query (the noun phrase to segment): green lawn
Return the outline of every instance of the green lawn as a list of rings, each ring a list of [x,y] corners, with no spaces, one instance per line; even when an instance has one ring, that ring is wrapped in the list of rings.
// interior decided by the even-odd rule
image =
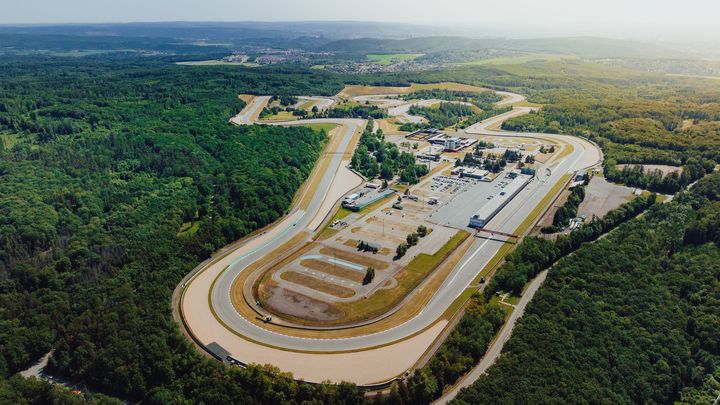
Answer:
[[[378,64],[383,65],[389,65],[396,62],[409,60],[413,60],[425,54],[369,54],[365,56],[371,61]]]
[[[408,265],[408,270],[415,272],[427,272],[435,268],[444,260],[470,235],[469,232],[461,230],[457,232],[454,236],[432,255],[422,253],[416,256]]]

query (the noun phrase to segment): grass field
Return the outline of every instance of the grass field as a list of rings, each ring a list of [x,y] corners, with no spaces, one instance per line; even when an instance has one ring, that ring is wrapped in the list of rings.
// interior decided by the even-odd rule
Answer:
[[[281,122],[298,120],[300,117],[294,116],[291,112],[285,111],[280,111],[279,113],[274,115],[268,116],[261,118],[261,121],[266,122]]]
[[[307,127],[315,131],[323,131],[323,130],[327,133],[329,133],[338,126],[337,124],[327,123],[315,123],[311,124],[304,125],[302,126]]]
[[[408,270],[414,272],[425,272],[433,269],[439,265],[451,253],[470,235],[467,231],[458,231],[454,236],[432,255],[422,253],[416,256],[407,266]]]
[[[402,61],[413,60],[425,54],[369,54],[365,56],[371,61],[378,64],[383,65],[389,65],[396,62]]]

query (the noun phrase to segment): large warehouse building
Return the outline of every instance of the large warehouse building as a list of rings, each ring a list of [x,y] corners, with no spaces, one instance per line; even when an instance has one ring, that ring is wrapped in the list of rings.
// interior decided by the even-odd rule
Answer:
[[[531,178],[525,175],[519,175],[509,183],[496,195],[487,203],[480,208],[477,213],[471,217],[469,226],[475,228],[484,228],[488,222],[504,208],[526,185],[530,182]]]

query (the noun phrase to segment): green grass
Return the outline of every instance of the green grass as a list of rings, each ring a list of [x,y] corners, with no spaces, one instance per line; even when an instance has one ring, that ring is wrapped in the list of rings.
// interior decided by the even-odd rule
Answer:
[[[396,62],[402,61],[413,60],[425,54],[369,54],[365,56],[371,61],[377,64],[384,65],[389,65]]]
[[[200,223],[198,222],[192,221],[194,222],[187,222],[182,224],[177,234],[179,236],[186,237],[191,236],[196,233],[199,229],[200,227]]]
[[[327,134],[338,126],[337,124],[327,123],[314,123],[312,124],[302,125],[311,129],[318,132],[324,130]]]
[[[261,121],[266,122],[281,122],[292,121],[300,119],[300,117],[294,115],[290,112],[286,111],[281,111],[276,114],[267,116],[260,118]]]
[[[459,311],[472,296],[477,290],[476,288],[468,288],[463,291],[453,302],[446,310],[443,314],[442,318],[450,320],[448,319],[452,318]]]
[[[353,213],[354,212],[350,210],[343,207],[341,207],[336,213],[332,219],[331,222],[336,220],[340,220],[343,219],[349,215]]]
[[[457,232],[454,236],[432,255],[422,253],[416,256],[408,265],[408,270],[415,272],[426,272],[435,268],[453,252],[470,234],[469,232],[462,230]]]
[[[517,305],[519,302],[521,297],[519,296],[509,295],[504,301],[505,303],[513,305]]]

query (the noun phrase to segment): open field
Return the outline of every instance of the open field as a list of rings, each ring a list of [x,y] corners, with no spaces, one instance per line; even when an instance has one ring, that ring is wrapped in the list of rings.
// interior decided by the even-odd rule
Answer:
[[[375,63],[382,65],[389,65],[396,62],[413,60],[425,54],[402,54],[370,54],[366,55],[367,59]]]
[[[299,119],[299,117],[292,114],[292,112],[286,111],[281,111],[274,115],[264,117],[260,120],[263,122],[281,122],[294,121]]]
[[[312,123],[314,124],[301,125],[310,128],[315,131],[324,131],[329,134],[331,131],[338,127],[338,125],[337,124],[327,123]]]

